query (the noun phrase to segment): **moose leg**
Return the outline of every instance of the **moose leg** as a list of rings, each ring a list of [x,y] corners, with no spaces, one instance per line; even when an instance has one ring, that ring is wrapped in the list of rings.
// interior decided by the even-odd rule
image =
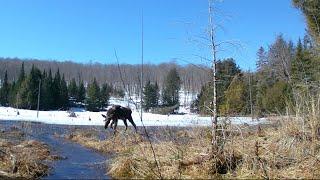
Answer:
[[[126,119],[124,119],[123,122],[126,128],[125,129],[126,132],[128,126],[127,123]]]
[[[116,131],[117,127],[118,119],[114,120],[113,121],[114,125],[113,130],[114,128],[114,134],[115,136],[117,129]]]
[[[136,132],[137,132],[137,128],[135,123],[134,122],[131,115],[130,117],[129,115],[128,119],[130,123],[134,126]]]
[[[105,123],[105,124],[104,128],[107,129],[111,120],[112,119],[108,119]],[[112,128],[112,123],[111,126]]]

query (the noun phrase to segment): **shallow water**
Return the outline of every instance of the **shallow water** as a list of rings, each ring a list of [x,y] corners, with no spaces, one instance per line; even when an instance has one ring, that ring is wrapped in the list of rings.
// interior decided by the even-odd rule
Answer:
[[[52,149],[51,152],[58,155],[66,158],[66,159],[54,161],[51,165],[53,167],[48,176],[42,177],[45,179],[110,179],[110,177],[106,175],[106,162],[107,158],[94,151],[72,142],[67,141],[60,137],[61,135],[68,134],[76,126],[58,125],[51,125],[39,123],[24,122],[10,121],[4,121],[0,120],[0,127],[5,129],[10,128],[14,126],[17,127],[25,132],[28,139],[33,139],[41,141],[47,144]]]

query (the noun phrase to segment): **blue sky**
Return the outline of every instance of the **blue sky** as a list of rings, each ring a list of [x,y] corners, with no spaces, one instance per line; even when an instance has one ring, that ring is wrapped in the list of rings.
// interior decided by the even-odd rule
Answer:
[[[188,62],[195,63],[206,63],[197,56],[211,57],[208,48],[201,45],[204,41],[198,39],[199,36],[205,36],[208,19],[207,12],[208,0],[79,0],[0,0],[0,57],[33,58],[55,60],[70,60],[83,63],[95,62],[106,63],[115,63],[114,50],[116,50],[121,63],[135,64],[140,63],[141,55],[141,16],[143,8],[144,20],[144,52],[145,62],[154,63],[168,62],[174,60],[178,63],[184,64]],[[216,5],[218,19],[222,21],[223,30],[217,32],[217,41],[232,40],[241,42],[241,47],[229,49],[218,54],[219,58],[233,57],[242,69],[255,69],[256,50],[261,46],[268,47],[278,34],[282,33],[285,38],[295,41],[305,34],[305,24],[304,19],[300,12],[292,6],[291,0],[226,0]]]

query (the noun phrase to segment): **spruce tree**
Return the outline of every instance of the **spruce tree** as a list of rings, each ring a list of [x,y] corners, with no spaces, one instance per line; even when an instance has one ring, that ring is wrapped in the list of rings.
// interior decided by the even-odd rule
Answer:
[[[68,94],[70,98],[77,98],[78,93],[78,89],[75,78],[72,78],[71,82],[69,83],[68,90]]]
[[[45,82],[47,78],[47,72],[44,70],[43,69],[41,80],[41,86],[40,101],[40,107],[39,105],[40,110],[46,110],[47,108],[47,104],[45,100],[46,95],[45,88]]]
[[[152,85],[150,81],[148,81],[145,86],[143,92],[143,106],[145,110],[149,110],[150,108],[157,107],[158,105],[159,95],[159,91],[157,83]]]
[[[219,60],[216,67],[217,68],[217,72],[216,76],[218,80],[217,87],[217,100],[218,104],[223,104],[225,101],[226,97],[224,92],[227,90],[230,85],[232,81],[241,71],[240,69],[232,58],[228,58],[221,61]],[[195,103],[193,105],[196,110],[200,111],[201,114],[209,114],[213,113],[209,110],[214,108],[211,102],[213,98],[213,86],[212,82],[209,82],[202,87],[200,94],[197,98],[198,98]],[[220,107],[222,106],[218,106],[217,108],[218,114],[220,111]]]
[[[96,80],[96,78],[94,78],[94,80],[88,85],[87,94],[86,102],[87,106],[87,110],[90,111],[95,111],[93,112],[99,111],[100,107],[101,107],[100,94],[100,89],[98,84]]]
[[[5,71],[5,75],[3,81],[0,91],[0,104],[4,106],[8,106],[9,101],[10,85],[8,81],[8,76],[7,71]]]
[[[86,89],[85,89],[83,81],[80,81],[78,90],[77,99],[78,102],[84,103],[86,96]]]
[[[101,92],[100,91],[101,104],[102,108],[105,107],[109,106],[108,105],[108,103],[110,98],[111,90],[112,92],[111,86],[110,86],[106,83],[102,85]]]
[[[38,99],[39,88],[39,84],[41,80],[41,74],[42,74],[40,70],[33,65],[29,75],[28,88],[28,101],[30,106],[29,108],[34,110],[37,109]]]
[[[162,94],[162,99],[163,105],[167,106],[171,106],[179,104],[179,89],[180,91],[181,81],[178,72],[176,68],[174,68],[170,70],[164,82],[164,88]]]
[[[65,109],[66,108],[67,108],[69,104],[68,95],[68,90],[64,75],[63,76],[60,83],[60,97],[59,97],[61,105],[60,103],[60,107]]]
[[[19,89],[18,89],[15,102],[18,109],[19,108],[26,109],[30,108],[29,93],[29,86],[30,78],[28,77],[26,77],[22,82]]]
[[[25,77],[25,72],[24,65],[24,61],[21,66],[21,67],[18,79],[17,84],[19,85],[24,81]]]
[[[46,110],[55,109],[54,104],[55,98],[54,100],[53,89],[53,79],[51,70],[51,68],[45,78],[44,76],[43,79],[42,85],[43,87],[42,98],[42,102],[43,102],[41,107]]]
[[[304,48],[300,39],[299,39],[296,50],[295,58],[293,60],[291,68],[292,68],[292,78],[294,82],[296,85],[299,84],[301,85],[301,83],[307,84],[309,82],[313,80],[312,77],[312,60],[310,52]]]
[[[61,107],[62,104],[60,96],[61,90],[61,78],[60,74],[59,69],[58,69],[53,80],[52,89],[52,96],[54,100],[53,104],[53,108],[56,109],[62,108]]]
[[[247,97],[247,86],[243,79],[242,75],[236,75],[226,91],[224,92],[225,94],[225,100],[223,104],[222,104],[220,108],[220,112],[221,114],[226,116],[235,115],[243,115],[247,113],[246,111]]]

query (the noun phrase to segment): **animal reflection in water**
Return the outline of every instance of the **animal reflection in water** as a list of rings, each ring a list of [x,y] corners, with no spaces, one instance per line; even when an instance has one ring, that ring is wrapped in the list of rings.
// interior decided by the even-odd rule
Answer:
[[[111,121],[111,123],[110,127],[114,129],[114,133],[116,133],[116,131],[118,120],[119,119],[123,120],[124,124],[126,128],[125,130],[127,130],[128,125],[127,124],[127,119],[134,127],[136,132],[137,132],[137,128],[136,125],[133,120],[131,114],[132,114],[132,110],[131,109],[127,107],[123,107],[119,105],[114,105],[107,111],[107,115],[102,114],[102,115],[105,119],[105,129],[107,129],[110,123]]]

